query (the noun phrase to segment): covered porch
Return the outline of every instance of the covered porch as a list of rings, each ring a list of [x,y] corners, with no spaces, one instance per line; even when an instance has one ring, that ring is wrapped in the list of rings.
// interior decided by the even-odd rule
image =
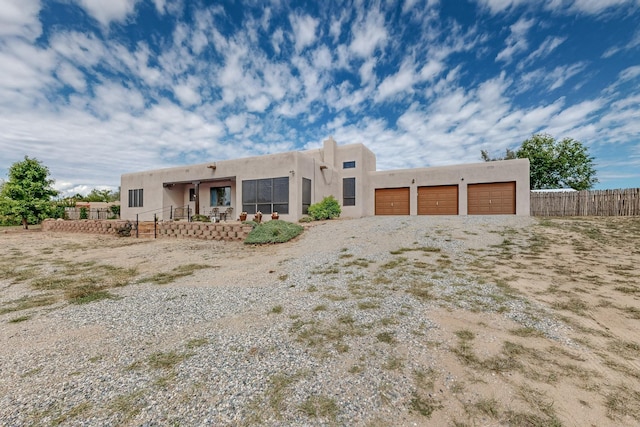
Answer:
[[[173,218],[189,218],[195,215],[202,215],[210,217],[212,221],[232,221],[239,213],[236,198],[236,176],[201,179],[196,180],[163,182],[163,206],[175,206],[173,213]]]

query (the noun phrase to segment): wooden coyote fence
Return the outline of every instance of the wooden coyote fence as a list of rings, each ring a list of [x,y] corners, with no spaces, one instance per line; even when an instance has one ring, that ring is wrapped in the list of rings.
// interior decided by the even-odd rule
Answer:
[[[531,216],[640,216],[640,187],[632,189],[602,190],[567,192],[531,192],[530,198]]]

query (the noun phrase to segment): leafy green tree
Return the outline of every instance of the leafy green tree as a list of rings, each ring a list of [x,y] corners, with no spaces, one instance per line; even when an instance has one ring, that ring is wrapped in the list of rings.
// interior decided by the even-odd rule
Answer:
[[[25,156],[24,161],[14,163],[10,168],[8,179],[0,190],[0,212],[8,217],[18,219],[26,230],[30,222],[32,224],[37,223],[49,216],[53,208],[51,201],[58,193],[52,186],[54,182],[49,176],[49,169],[39,161]]]
[[[584,190],[592,188],[598,181],[593,161],[595,159],[589,155],[588,150],[581,142],[570,138],[565,138],[559,141],[547,134],[536,134],[524,141],[521,146],[516,152],[518,158],[528,158],[530,162],[530,189],[542,189],[571,188],[577,190]]]
[[[481,150],[481,156],[483,160],[487,162],[492,161],[508,160],[515,159],[517,158],[516,153],[516,152],[508,148],[507,147],[506,152],[504,157],[499,157],[491,158],[486,150]]]
[[[83,197],[81,201],[92,202],[111,202],[119,200],[119,192],[113,192],[110,190],[100,190],[94,188],[88,195]]]

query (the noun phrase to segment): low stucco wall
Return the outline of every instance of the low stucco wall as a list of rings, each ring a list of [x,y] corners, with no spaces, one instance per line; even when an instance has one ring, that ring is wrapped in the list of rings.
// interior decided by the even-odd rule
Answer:
[[[156,238],[195,238],[209,240],[238,241],[244,241],[252,229],[251,225],[239,223],[214,223],[174,221],[170,222],[157,222]],[[118,235],[118,230],[126,225],[127,221],[120,220],[46,220],[42,224],[42,231],[49,232],[57,232]],[[154,238],[154,222],[140,222],[138,233],[139,238]],[[131,238],[136,236],[135,229],[131,229]]]

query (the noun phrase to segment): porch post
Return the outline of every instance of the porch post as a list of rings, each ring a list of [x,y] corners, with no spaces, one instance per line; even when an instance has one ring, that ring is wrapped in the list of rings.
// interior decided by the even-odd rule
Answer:
[[[195,210],[194,214],[198,215],[199,213],[200,215],[199,200],[199,189],[200,181],[194,181],[193,183],[195,187]]]

